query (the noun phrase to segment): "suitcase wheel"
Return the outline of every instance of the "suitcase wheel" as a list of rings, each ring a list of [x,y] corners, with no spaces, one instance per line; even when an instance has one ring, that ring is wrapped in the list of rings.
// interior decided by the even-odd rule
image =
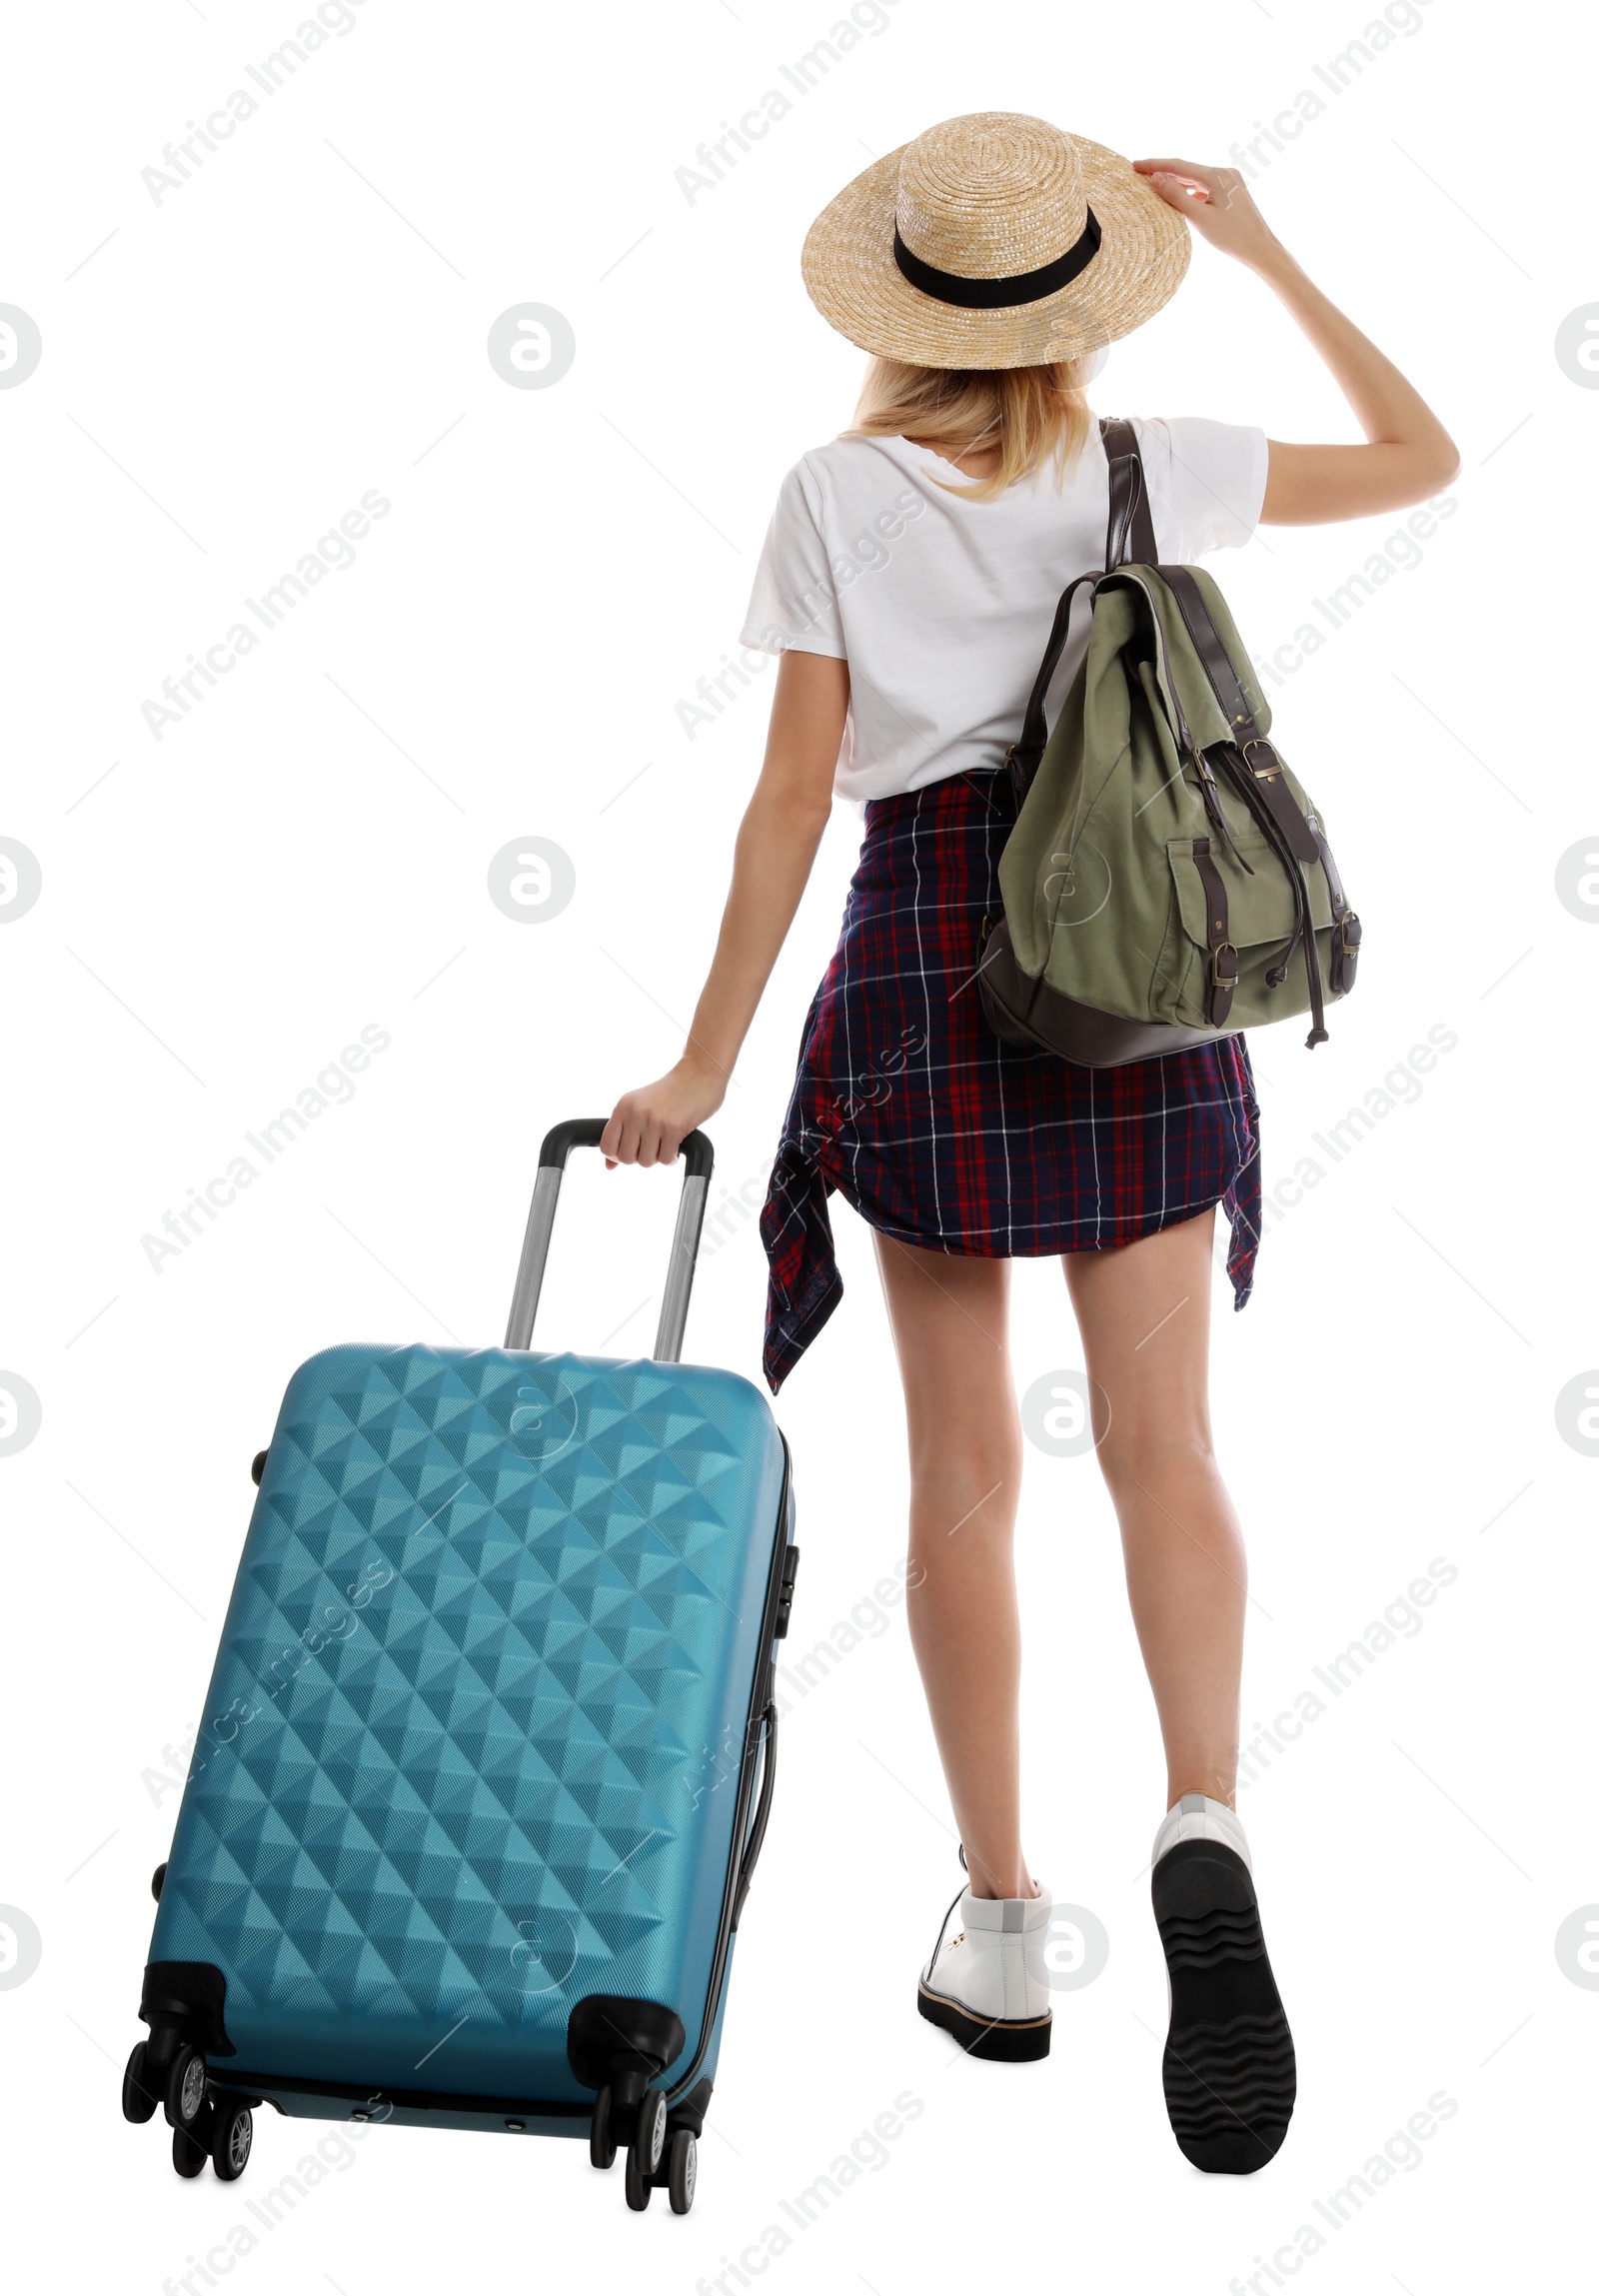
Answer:
[[[590,2140],[590,2156],[592,2165],[599,2170],[609,2170],[615,2163],[617,2144],[612,2129],[612,2092],[608,2083],[598,2093],[591,2117]]]
[[[209,2131],[203,2119],[197,2128],[177,2127],[173,2131],[172,2158],[174,2170],[181,2178],[190,2179],[201,2174],[209,2157]]]
[[[268,1454],[265,1449],[254,1455],[251,1467],[252,1480],[258,1487],[261,1483]]]
[[[681,2215],[687,2214],[693,2205],[697,2172],[697,2141],[693,2131],[680,2128],[671,2138],[666,2154],[666,2178],[672,2212]]]
[[[218,2105],[211,2139],[210,2156],[216,2176],[222,2181],[234,2181],[241,2174],[249,2158],[253,2134],[253,2118],[250,2106],[237,2098]]]
[[[665,2145],[667,2112],[665,2092],[658,2088],[646,2088],[637,2110],[635,2132],[628,2149],[625,2171],[625,2196],[630,2210],[641,2211],[647,2209]]]
[[[200,2120],[206,2105],[206,2066],[203,2054],[190,2044],[184,2044],[174,2056],[168,2075],[165,2097],[166,2116],[170,2125],[177,2131],[192,2130]],[[179,2173],[198,2173],[181,2169]]]
[[[168,1861],[164,1861],[154,1869],[151,1880],[151,1890],[153,1898],[159,1903]]]
[[[157,2088],[146,2084],[146,2043],[142,2040],[134,2045],[125,2070],[122,2091],[122,2108],[125,2119],[133,2123],[143,2123],[152,2118],[161,2100]]]

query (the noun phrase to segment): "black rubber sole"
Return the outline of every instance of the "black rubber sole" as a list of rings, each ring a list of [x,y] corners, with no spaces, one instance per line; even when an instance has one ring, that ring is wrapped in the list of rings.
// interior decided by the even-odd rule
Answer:
[[[919,2015],[950,2033],[971,2057],[1010,2063],[1036,2061],[1049,2055],[1052,2016],[1023,2021],[985,2021],[973,2017],[948,1998],[932,1993],[918,1982],[917,2003]]]
[[[1219,1843],[1180,1841],[1157,1862],[1151,1878],[1151,1894],[1169,1974],[1173,2001],[1161,2072],[1168,2116],[1178,2146],[1189,2161],[1208,2174],[1253,2174],[1274,2156],[1283,2142],[1296,2098],[1296,2070],[1291,2034],[1267,1957],[1250,1873],[1239,1855]]]

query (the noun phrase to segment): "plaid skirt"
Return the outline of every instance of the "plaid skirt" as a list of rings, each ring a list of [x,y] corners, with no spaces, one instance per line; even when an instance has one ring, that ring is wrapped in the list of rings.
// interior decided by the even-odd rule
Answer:
[[[760,1224],[771,1270],[763,1367],[775,1392],[841,1298],[826,1198],[836,1188],[874,1228],[917,1247],[979,1257],[1031,1256],[1120,1246],[1221,1202],[1232,1224],[1227,1270],[1239,1308],[1249,1296],[1260,1229],[1258,1108],[1242,1036],[1115,1069],[1091,1070],[1005,1044],[987,1026],[974,977],[982,922],[1002,912],[997,865],[1014,815],[1003,775],[957,776],[865,807],[865,835],[836,950],[805,1019],[797,1078]]]

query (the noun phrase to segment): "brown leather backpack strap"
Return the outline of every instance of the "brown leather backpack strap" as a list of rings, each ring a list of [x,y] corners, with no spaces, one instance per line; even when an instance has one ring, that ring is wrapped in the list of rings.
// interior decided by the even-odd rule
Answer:
[[[1307,812],[1305,818],[1318,847],[1327,884],[1333,919],[1330,977],[1333,990],[1340,995],[1347,994],[1354,984],[1362,931],[1359,918],[1349,906],[1336,865],[1320,821],[1315,812]]]
[[[1205,895],[1208,966],[1205,1001],[1205,1020],[1211,1027],[1221,1027],[1228,1018],[1238,977],[1238,951],[1229,938],[1228,900],[1225,884],[1211,857],[1208,838],[1194,838],[1191,847],[1192,858]]]
[[[1261,731],[1190,568],[1173,565],[1158,569],[1177,605],[1217,701],[1229,725],[1229,741],[1211,746],[1211,752],[1276,848],[1289,880],[1295,911],[1295,936],[1303,952],[1311,1017],[1308,1047],[1326,1041],[1319,959],[1304,867],[1325,861],[1322,846],[1289,789],[1280,759]]]
[[[1107,458],[1110,504],[1106,551],[1107,573],[1129,558],[1136,563],[1155,564],[1157,552],[1141,458],[1133,426],[1122,418],[1100,418],[1100,432]],[[1065,646],[1072,605],[1079,588],[1092,588],[1097,578],[1087,575],[1076,578],[1060,597],[1040,667],[1025,711],[1022,732],[1003,759],[1019,808],[1032,781],[1046,741],[1044,698]]]
[[[1123,418],[1100,418],[1100,433],[1106,456],[1109,478],[1109,515],[1107,529],[1105,572],[1110,572],[1124,562],[1156,565],[1158,554],[1150,511],[1147,485],[1134,428]]]
[[[1219,705],[1228,722],[1230,737],[1300,863],[1314,863],[1322,859],[1314,837],[1283,779],[1281,763],[1268,740],[1261,733],[1232,664],[1189,568],[1173,565],[1159,569],[1177,605]]]
[[[1045,695],[1064,648],[1073,603],[1079,590],[1087,586],[1090,590],[1099,578],[1090,574],[1075,578],[1060,596],[1044,653],[1026,708],[1021,734],[1005,753],[1004,767],[1009,776],[1018,811],[1028,791],[1046,743]]]

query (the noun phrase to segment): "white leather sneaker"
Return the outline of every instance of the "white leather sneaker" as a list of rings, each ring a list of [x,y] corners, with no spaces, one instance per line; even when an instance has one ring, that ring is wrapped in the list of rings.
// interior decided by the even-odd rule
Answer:
[[[918,2013],[952,2034],[971,2057],[1008,2062],[1032,2061],[1048,2055],[1052,2015],[1044,1954],[1051,1903],[1050,1891],[1040,1888],[1036,1898],[982,1899],[965,1890],[952,1902],[918,1984]],[[957,1908],[960,1920],[954,1935],[944,1939]]]

